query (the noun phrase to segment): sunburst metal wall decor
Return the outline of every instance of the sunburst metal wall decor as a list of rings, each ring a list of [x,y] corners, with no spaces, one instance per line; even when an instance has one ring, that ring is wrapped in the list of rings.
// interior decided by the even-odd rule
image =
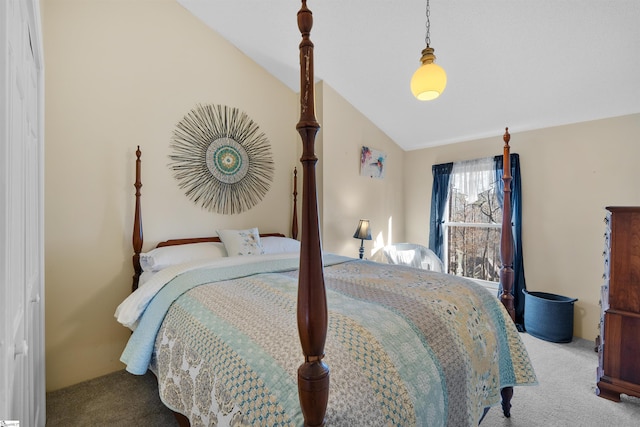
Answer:
[[[170,165],[179,184],[189,198],[204,208],[223,214],[236,214],[251,208],[261,201],[268,190],[273,179],[274,167],[270,144],[264,133],[260,132],[257,124],[244,113],[235,108],[218,105],[198,105],[177,124],[171,139],[172,152]]]

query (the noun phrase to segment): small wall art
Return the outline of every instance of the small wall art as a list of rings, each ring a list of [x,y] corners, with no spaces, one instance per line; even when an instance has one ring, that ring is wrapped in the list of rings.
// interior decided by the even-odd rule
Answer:
[[[384,178],[386,165],[386,153],[366,146],[362,146],[360,161],[360,175],[363,176],[380,179]]]

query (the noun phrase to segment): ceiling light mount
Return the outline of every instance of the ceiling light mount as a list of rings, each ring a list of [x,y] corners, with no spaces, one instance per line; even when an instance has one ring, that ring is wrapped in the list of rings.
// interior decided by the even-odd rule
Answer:
[[[444,91],[447,81],[445,70],[434,62],[436,58],[434,53],[434,49],[430,46],[430,9],[429,0],[426,0],[426,34],[425,38],[426,48],[422,50],[422,55],[420,60],[422,64],[414,74],[411,80],[411,91],[417,99],[423,101],[436,99]]]

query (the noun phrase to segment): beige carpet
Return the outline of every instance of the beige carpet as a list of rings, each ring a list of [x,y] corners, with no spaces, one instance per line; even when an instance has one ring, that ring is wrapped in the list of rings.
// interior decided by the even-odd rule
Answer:
[[[482,423],[482,427],[570,427],[612,426],[621,427],[640,427],[640,399],[623,396],[623,402],[617,403],[595,396],[595,372],[597,364],[597,356],[590,341],[576,340],[567,344],[556,344],[537,339],[526,334],[520,334],[530,354],[540,384],[536,386],[515,388],[511,419],[504,418],[499,407],[492,408]],[[47,394],[47,426],[173,426],[177,425],[171,413],[159,401],[154,375],[150,374],[139,377],[120,371],[67,388]]]
[[[539,385],[527,387],[515,387],[510,420],[504,417],[499,407],[492,408],[482,422],[482,426],[529,427],[591,427],[599,426],[636,427],[640,426],[640,399],[623,396],[623,401],[619,403],[613,402],[596,396],[595,392],[596,368],[598,363],[593,341],[575,339],[571,343],[563,344],[552,343],[524,334],[520,334],[527,348],[538,378]]]

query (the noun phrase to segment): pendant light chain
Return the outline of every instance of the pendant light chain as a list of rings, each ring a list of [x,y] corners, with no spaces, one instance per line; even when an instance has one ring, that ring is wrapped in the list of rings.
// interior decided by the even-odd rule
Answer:
[[[426,31],[425,42],[427,47],[431,46],[430,45],[430,13],[429,0],[427,0],[426,3]]]

